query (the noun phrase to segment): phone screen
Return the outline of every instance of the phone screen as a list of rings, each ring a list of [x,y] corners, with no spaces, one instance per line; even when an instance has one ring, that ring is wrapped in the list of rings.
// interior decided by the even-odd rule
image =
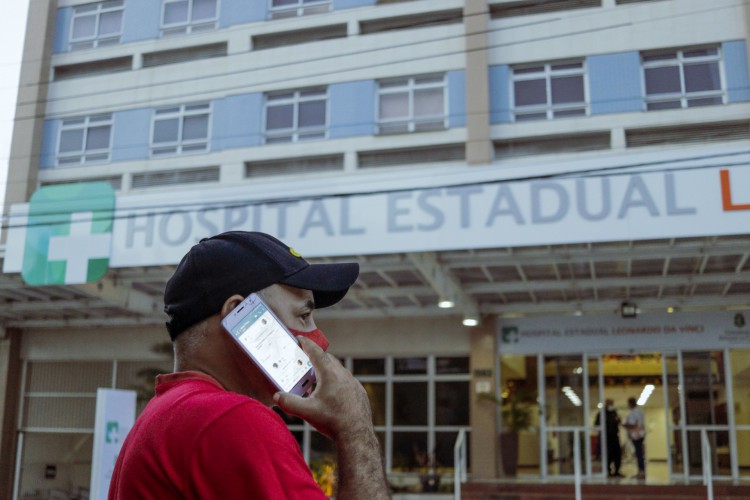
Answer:
[[[312,367],[310,360],[297,343],[269,311],[265,304],[259,303],[229,331],[256,360],[270,377],[286,392],[290,391],[295,385]]]

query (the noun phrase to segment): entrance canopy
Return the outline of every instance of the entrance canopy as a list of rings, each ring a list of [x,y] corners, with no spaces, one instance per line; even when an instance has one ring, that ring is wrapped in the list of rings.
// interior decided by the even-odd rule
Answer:
[[[309,259],[313,261],[359,261],[361,276],[343,302],[329,310],[321,310],[323,318],[369,318],[480,314],[505,316],[526,315],[618,314],[622,301],[634,303],[641,313],[664,312],[670,307],[678,311],[694,311],[750,308],[750,235],[731,236],[483,249]],[[0,274],[0,295],[4,300],[0,317],[8,327],[51,328],[120,325],[157,324],[164,322],[162,298],[164,286],[174,266],[153,266],[110,269],[100,282],[77,285],[27,286],[18,274]],[[438,301],[447,297],[455,297],[455,308],[439,309]]]

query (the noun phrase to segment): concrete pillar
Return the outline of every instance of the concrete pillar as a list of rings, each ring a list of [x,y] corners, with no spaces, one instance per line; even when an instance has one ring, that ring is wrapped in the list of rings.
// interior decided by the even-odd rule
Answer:
[[[242,162],[233,162],[229,163],[223,163],[220,167],[220,182],[224,185],[235,185],[245,179],[245,164]]]
[[[470,412],[471,426],[470,453],[472,478],[476,480],[485,480],[497,477],[498,431],[497,427],[498,421],[496,410],[496,406],[493,402],[481,399],[479,393],[484,391],[494,395],[494,375],[496,351],[494,325],[493,321],[485,320],[482,326],[472,329],[470,340],[470,370],[471,374],[470,391]]]
[[[615,150],[622,150],[627,147],[627,143],[625,131],[624,127],[615,127],[611,129],[610,135],[611,143],[611,148]]]
[[[492,144],[490,138],[489,109],[489,82],[487,48],[488,44],[489,12],[486,0],[465,0],[464,9],[465,48],[466,60],[465,72],[466,80],[466,123],[467,129],[466,160],[469,165],[486,165],[492,162]]]
[[[50,62],[56,15],[56,0],[36,0],[30,3],[20,77],[18,95],[9,163],[4,213],[8,213],[11,204],[26,202],[36,188],[37,182],[43,128],[50,71]]]
[[[16,329],[8,329],[4,336],[0,336],[0,382],[0,410],[0,498],[11,498],[14,480],[14,470],[16,453],[17,417],[20,394],[21,363],[20,354],[21,331]]]

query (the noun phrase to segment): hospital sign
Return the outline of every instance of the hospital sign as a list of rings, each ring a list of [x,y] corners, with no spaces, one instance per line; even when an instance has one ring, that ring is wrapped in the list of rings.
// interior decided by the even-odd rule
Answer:
[[[27,204],[14,205],[11,210],[3,272],[20,272],[28,284],[82,283],[97,280],[110,268],[176,264],[192,245],[202,238],[230,230],[265,231],[293,244],[305,257],[393,253],[612,241],[750,234],[750,163],[727,165],[711,165],[690,169],[666,168],[655,171],[545,178],[532,180],[492,180],[480,168],[475,175],[464,174],[460,183],[452,177],[431,176],[428,187],[392,187],[366,192],[336,192],[332,189],[282,194],[239,186],[195,190],[116,194],[103,182],[41,187]]]

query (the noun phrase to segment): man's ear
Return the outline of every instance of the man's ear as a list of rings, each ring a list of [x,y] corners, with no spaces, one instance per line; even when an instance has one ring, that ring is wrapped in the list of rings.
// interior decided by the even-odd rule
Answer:
[[[220,314],[222,319],[224,318],[244,300],[244,297],[238,294],[236,294],[229,297],[224,303],[221,310]]]

